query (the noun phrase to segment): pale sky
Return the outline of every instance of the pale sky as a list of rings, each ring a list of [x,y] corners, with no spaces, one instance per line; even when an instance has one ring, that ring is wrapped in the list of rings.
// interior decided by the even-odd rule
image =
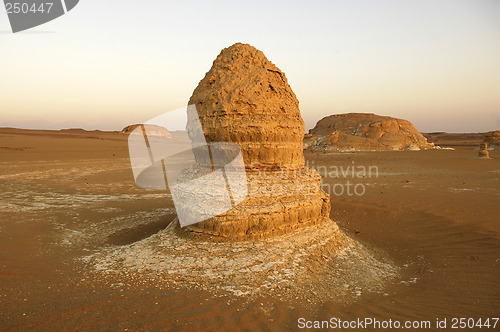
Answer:
[[[0,127],[57,129],[75,127],[88,129],[119,130],[129,124],[144,122],[162,113],[184,106],[220,51],[236,42],[248,43],[259,49],[284,72],[300,102],[300,109],[308,130],[323,116],[351,112],[368,112],[411,120],[419,131],[478,132],[500,129],[500,0],[369,1],[223,1],[116,1],[80,0],[79,4],[67,14],[51,22],[17,34],[12,34],[5,10],[0,7]]]

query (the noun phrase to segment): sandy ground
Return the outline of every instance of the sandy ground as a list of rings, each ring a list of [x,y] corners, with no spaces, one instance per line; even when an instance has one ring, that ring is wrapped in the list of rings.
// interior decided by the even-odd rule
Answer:
[[[135,186],[129,165],[126,136],[115,133],[72,130],[59,132],[0,129],[0,330],[228,330],[295,330],[300,317],[310,320],[327,320],[334,316],[345,320],[368,317],[397,320],[431,320],[456,317],[486,318],[500,316],[500,223],[500,151],[490,151],[491,160],[476,159],[477,151],[462,138],[455,151],[377,152],[331,154],[306,153],[306,160],[324,176],[324,187],[332,196],[332,219],[339,227],[312,228],[282,238],[259,242],[212,245],[181,236],[174,226],[175,210],[167,192],[144,190]],[[376,167],[377,172],[360,176],[345,171],[352,167]],[[347,194],[348,180],[352,190],[354,185],[362,195]]]

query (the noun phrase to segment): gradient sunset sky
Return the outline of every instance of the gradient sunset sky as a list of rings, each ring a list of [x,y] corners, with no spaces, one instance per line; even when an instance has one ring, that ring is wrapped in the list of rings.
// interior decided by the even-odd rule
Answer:
[[[5,9],[0,9],[0,127],[56,129],[78,127],[88,129],[119,130],[129,124],[143,122],[159,114],[184,106],[220,51],[236,42],[248,43],[259,49],[285,73],[300,102],[300,109],[308,130],[325,115],[352,112],[367,112],[409,119],[420,131],[479,132],[500,129],[500,0],[371,1],[215,1],[114,1],[80,0],[79,4],[67,14],[47,24],[16,34],[12,34]]]

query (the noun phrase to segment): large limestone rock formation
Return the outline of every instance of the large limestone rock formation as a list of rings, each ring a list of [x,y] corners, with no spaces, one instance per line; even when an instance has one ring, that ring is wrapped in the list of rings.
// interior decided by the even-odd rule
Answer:
[[[267,59],[262,52],[249,45],[238,43],[223,50],[215,60],[211,69],[200,82],[188,103],[196,106],[203,130],[207,142],[230,142],[238,144],[241,148],[247,174],[248,195],[243,202],[227,212],[186,228],[190,230],[228,238],[260,238],[280,234],[305,226],[329,220],[330,204],[329,196],[320,190],[321,178],[316,171],[304,167],[303,147],[304,123],[300,114],[298,100],[289,85],[284,73]],[[188,134],[195,138],[199,133],[195,132],[194,119],[188,118]]]
[[[356,150],[360,151],[367,150],[417,150],[433,148],[434,144],[428,143],[426,138],[419,132],[415,128],[412,123],[406,120],[366,113],[350,113],[346,114],[331,115],[320,120],[304,139],[305,147],[309,147],[314,150]]]

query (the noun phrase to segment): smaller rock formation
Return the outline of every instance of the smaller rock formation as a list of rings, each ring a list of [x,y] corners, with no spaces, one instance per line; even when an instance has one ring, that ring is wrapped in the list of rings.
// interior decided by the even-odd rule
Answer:
[[[434,144],[427,142],[427,139],[414,127],[412,123],[406,120],[366,113],[349,113],[347,114],[331,115],[320,120],[316,125],[304,138],[304,147],[314,150],[327,151],[360,151],[383,150],[418,150],[434,148]]]
[[[487,159],[489,159],[488,144],[486,142],[482,142],[479,148],[478,158]]]
[[[155,136],[157,136],[165,138],[172,138],[171,134],[165,129],[165,128],[153,125],[146,124],[145,126],[149,127],[148,128],[148,135]],[[122,129],[120,133],[123,134],[129,134],[135,129],[139,126],[141,126],[141,124],[136,124],[132,125],[129,125]]]

